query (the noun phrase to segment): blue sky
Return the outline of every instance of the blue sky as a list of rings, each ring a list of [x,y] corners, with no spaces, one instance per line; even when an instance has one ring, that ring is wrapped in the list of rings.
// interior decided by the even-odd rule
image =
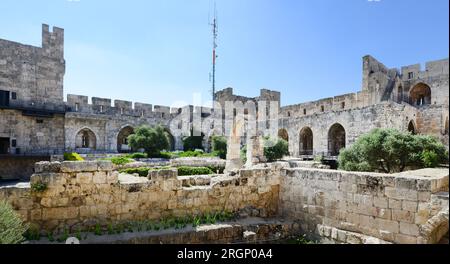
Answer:
[[[217,0],[219,16],[219,38],[217,74],[217,88],[233,87],[236,93],[248,96],[257,96],[261,87],[282,92],[282,105],[293,104],[361,90],[361,76],[362,57],[367,54],[372,55],[389,67],[396,67],[449,57],[448,0],[221,0]],[[2,0],[0,7],[0,38],[37,46],[41,46],[41,23],[65,28],[65,56],[66,60],[65,93],[78,94],[156,104],[175,105],[192,102],[194,93],[201,93],[204,101],[209,100],[211,60],[211,35],[208,19],[211,0],[31,0]]]

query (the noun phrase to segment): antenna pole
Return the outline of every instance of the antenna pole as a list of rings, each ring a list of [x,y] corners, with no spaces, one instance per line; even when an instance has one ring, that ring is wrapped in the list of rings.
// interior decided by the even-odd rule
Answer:
[[[214,15],[213,22],[211,23],[213,35],[213,49],[212,54],[213,58],[212,65],[212,95],[213,103],[215,100],[215,95],[216,89],[215,85],[216,65],[216,58],[218,57],[216,53],[217,43],[218,30],[217,19],[217,15],[216,2],[214,2]]]

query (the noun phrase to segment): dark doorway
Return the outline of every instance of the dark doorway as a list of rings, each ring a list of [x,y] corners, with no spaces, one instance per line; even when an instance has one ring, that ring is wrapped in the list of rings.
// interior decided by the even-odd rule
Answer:
[[[8,138],[0,138],[0,154],[9,154],[10,143],[10,139]]]
[[[0,107],[8,107],[9,105],[10,92],[8,91],[0,90]]]

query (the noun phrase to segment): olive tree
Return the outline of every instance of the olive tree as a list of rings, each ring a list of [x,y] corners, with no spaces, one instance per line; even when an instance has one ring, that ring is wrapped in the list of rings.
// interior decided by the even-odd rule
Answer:
[[[166,133],[163,127],[158,125],[154,127],[144,126],[138,127],[132,135],[128,136],[128,141],[130,146],[134,149],[144,149],[148,156],[149,157],[161,157],[161,151],[169,149],[169,141],[167,137]]]
[[[432,136],[414,135],[409,132],[403,132],[393,129],[374,129],[369,133],[362,136],[349,148],[342,150],[338,158],[339,166],[340,169],[351,171],[373,171],[389,173],[400,172],[408,168],[418,168],[435,167],[442,163],[448,162],[448,153],[444,145],[438,140]]]

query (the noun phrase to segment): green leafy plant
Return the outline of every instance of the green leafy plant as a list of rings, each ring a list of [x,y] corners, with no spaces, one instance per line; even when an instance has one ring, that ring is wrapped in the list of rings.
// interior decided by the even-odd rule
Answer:
[[[134,149],[144,149],[147,154],[149,158],[159,157],[161,155],[161,151],[169,149],[170,145],[169,140],[163,127],[161,126],[150,127],[146,126],[141,126],[136,129],[135,134],[130,135],[128,138],[129,145]]]
[[[435,167],[442,163],[448,163],[448,153],[444,145],[434,137],[421,135],[414,135],[408,132],[403,132],[393,129],[375,129],[369,133],[362,136],[349,148],[342,150],[338,158],[339,168],[343,170],[354,171],[374,171],[388,173],[401,172],[408,168],[419,169],[417,168]]]
[[[194,134],[192,130],[191,132],[191,136],[187,137],[183,139],[183,147],[184,151],[194,151],[198,149],[202,149],[203,151],[203,143],[204,135],[202,132],[200,136],[193,136]]]
[[[46,191],[48,187],[46,183],[42,182],[35,182],[37,183],[32,183],[30,187],[33,192],[40,193]]]
[[[177,168],[179,177],[180,176],[201,175],[208,175],[216,173],[210,169],[211,168],[205,167],[192,167],[182,166]]]
[[[23,235],[29,229],[29,225],[24,223],[18,213],[17,214],[7,201],[0,201],[0,244],[16,244],[21,243],[25,239]]]
[[[67,161],[84,161],[84,159],[77,153],[73,152],[71,153],[64,153],[64,160]]]
[[[127,158],[134,159],[144,159],[148,157],[149,156],[145,153],[144,153],[136,152],[138,153],[134,153],[126,155]]]
[[[150,168],[146,167],[140,167],[138,168],[130,168],[119,170],[120,173],[133,174],[137,174],[141,177],[147,177],[150,170]]]
[[[268,162],[272,162],[280,159],[287,155],[289,155],[289,150],[288,143],[286,140],[279,138],[277,139],[265,138],[264,145],[264,154],[268,161]]]
[[[102,226],[101,228],[100,224],[96,224],[96,226],[94,228],[94,234],[98,236],[101,236],[103,233]]]
[[[134,160],[129,158],[125,156],[120,156],[118,157],[114,157],[107,159],[110,160],[113,164],[118,165],[123,165],[133,162]]]
[[[227,141],[226,137],[222,136],[213,136],[212,139],[211,143],[212,145],[212,150],[214,154],[218,156],[222,159],[226,159],[227,151]]]

